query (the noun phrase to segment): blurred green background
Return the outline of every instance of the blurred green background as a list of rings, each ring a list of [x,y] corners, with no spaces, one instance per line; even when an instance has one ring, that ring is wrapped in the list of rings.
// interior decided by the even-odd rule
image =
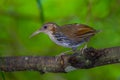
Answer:
[[[93,27],[94,28],[98,30],[99,30],[103,31],[92,38],[88,45],[97,48],[103,48],[107,47],[120,46],[120,0],[41,0],[41,1],[40,5],[36,0],[0,0],[0,56],[42,56],[40,55],[49,56],[53,56],[65,51],[69,50],[71,49],[60,46],[56,45],[55,43],[51,41],[47,35],[43,34],[38,35],[31,39],[29,39],[29,37],[33,32],[41,27],[43,23],[50,22],[54,22],[60,25],[75,23],[83,23]],[[113,65],[109,65],[86,70],[83,69],[74,71],[65,74],[57,73],[59,74],[53,73],[49,73],[42,75],[41,75],[37,72],[32,71],[10,72],[8,72],[4,73],[5,79],[6,80],[120,80],[120,64],[115,64]],[[3,78],[1,72],[0,74],[0,80],[4,79]]]

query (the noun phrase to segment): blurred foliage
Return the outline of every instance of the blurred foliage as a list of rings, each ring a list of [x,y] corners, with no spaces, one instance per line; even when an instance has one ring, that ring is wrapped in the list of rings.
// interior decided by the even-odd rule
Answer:
[[[62,25],[72,23],[83,23],[91,26],[96,29],[103,31],[92,38],[88,45],[97,48],[102,48],[116,46],[120,46],[120,0],[68,0],[41,0],[39,5],[38,0],[0,0],[0,55],[3,56],[21,56],[30,55],[37,56],[44,55],[44,56],[48,55],[53,56],[70,49],[60,46],[59,46],[54,43],[49,39],[47,35],[43,34],[38,35],[31,39],[29,39],[29,36],[36,30],[41,27],[42,24],[46,22],[54,22],[60,25]],[[109,65],[86,70],[81,70],[73,71],[69,73],[65,74],[62,74],[48,73],[44,75],[40,75],[39,73],[32,71],[25,71],[9,73],[4,73],[5,79],[6,80],[51,80],[103,80],[120,80],[120,66],[119,64],[115,64],[113,65]],[[3,74],[1,72],[0,74],[0,80],[4,79],[2,78]]]

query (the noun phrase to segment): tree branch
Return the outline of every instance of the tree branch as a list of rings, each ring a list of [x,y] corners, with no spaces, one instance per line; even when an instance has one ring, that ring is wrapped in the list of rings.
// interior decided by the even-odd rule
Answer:
[[[67,72],[77,69],[84,69],[93,68],[99,66],[101,66],[109,64],[120,63],[120,47],[114,47],[110,48],[98,49],[91,48],[87,48],[83,50],[81,50],[73,54],[69,54],[58,56],[60,57],[56,56],[19,56],[15,57],[17,56],[11,57],[0,57],[0,70],[3,71],[7,72],[18,71],[22,71],[29,70],[38,71],[42,73],[46,72],[50,72],[61,73]]]

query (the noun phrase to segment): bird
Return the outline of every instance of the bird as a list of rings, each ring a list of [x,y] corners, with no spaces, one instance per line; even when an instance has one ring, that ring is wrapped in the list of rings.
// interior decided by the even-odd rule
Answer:
[[[67,47],[73,49],[71,50],[76,51],[78,47],[84,43],[87,43],[90,39],[90,38],[96,34],[96,33],[100,31],[96,30],[89,26],[84,24],[72,23],[74,24],[68,24],[61,26],[57,25],[57,24],[52,22],[48,22],[48,23],[43,24],[43,26],[32,34],[30,37],[32,37],[42,32],[48,35],[52,41],[61,46]]]

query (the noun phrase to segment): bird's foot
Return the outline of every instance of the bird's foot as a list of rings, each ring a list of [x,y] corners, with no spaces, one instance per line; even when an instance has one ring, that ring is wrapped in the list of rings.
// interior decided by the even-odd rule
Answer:
[[[56,56],[56,60],[57,62],[60,58],[61,59],[62,56],[67,55],[64,53],[62,53]]]
[[[63,56],[68,54],[66,53],[73,51],[71,50],[63,52],[62,53],[56,56],[56,61],[58,61],[58,59],[59,59]]]

